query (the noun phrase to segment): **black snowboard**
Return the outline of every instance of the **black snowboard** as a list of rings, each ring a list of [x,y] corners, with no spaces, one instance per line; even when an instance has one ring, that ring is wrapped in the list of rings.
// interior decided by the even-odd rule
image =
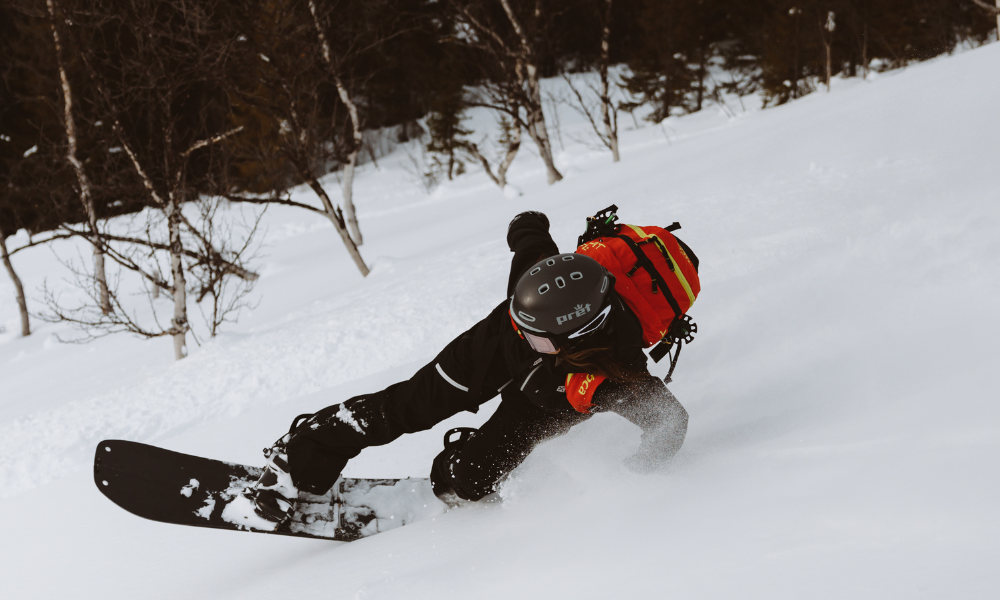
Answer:
[[[293,519],[280,528],[254,514],[249,500],[240,493],[259,478],[259,468],[188,455],[140,443],[118,440],[105,440],[97,446],[94,465],[95,483],[102,493],[116,504],[135,515],[165,523],[347,541],[358,539],[443,513],[448,507],[434,496],[428,479],[373,479],[341,478],[325,496],[305,495],[296,503]]]

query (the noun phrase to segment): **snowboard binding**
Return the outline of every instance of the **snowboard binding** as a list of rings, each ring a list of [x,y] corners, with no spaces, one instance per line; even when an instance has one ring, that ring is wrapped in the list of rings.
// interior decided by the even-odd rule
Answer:
[[[259,479],[254,485],[245,489],[243,493],[252,503],[256,514],[269,521],[284,525],[291,519],[299,492],[292,479],[288,462],[287,445],[299,426],[314,415],[306,414],[296,417],[287,433],[280,438],[270,447],[263,450],[266,461]]]
[[[453,474],[453,467],[458,455],[467,443],[476,433],[477,429],[466,427],[451,428],[444,436],[444,448],[433,461],[430,478],[433,494],[451,507],[456,507],[470,502],[456,492]]]
[[[267,459],[259,479],[254,485],[245,489],[244,494],[252,502],[255,514],[267,520],[280,524],[287,522],[292,516],[295,502],[298,496],[298,491],[292,482],[289,471],[286,447],[288,434],[277,441],[272,447],[265,449],[264,453]]]

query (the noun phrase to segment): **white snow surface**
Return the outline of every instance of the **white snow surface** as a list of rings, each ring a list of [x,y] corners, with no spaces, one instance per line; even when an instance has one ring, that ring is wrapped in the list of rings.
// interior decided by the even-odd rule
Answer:
[[[547,187],[543,167],[527,139],[508,177],[521,194],[503,194],[476,169],[426,195],[409,171],[405,147],[360,170],[355,195],[372,275],[360,277],[328,222],[302,210],[269,208],[257,306],[218,338],[191,348],[191,357],[174,363],[170,341],[114,336],[84,346],[58,343],[70,330],[35,320],[33,336],[21,339],[11,282],[0,281],[0,492],[0,595],[4,598],[262,598],[721,598],[1000,598],[1000,384],[996,373],[1000,351],[1000,43],[864,80],[837,80],[833,90],[765,111],[730,98],[731,116],[717,107],[635,130],[624,115],[621,163],[583,140],[589,128],[563,106],[553,138],[563,182]],[[284,433],[292,418],[408,377],[504,297],[510,255],[503,240],[509,218],[525,209],[544,210],[561,249],[569,252],[588,214],[617,202],[623,222],[684,225],[679,234],[700,256],[703,293],[691,311],[701,332],[683,354],[671,388],[691,414],[687,442],[670,468],[643,476],[621,467],[639,443],[639,430],[615,415],[600,415],[534,451],[500,492],[504,502],[470,506],[350,544],[166,525],[142,520],[114,506],[95,489],[91,468],[94,446],[102,438],[125,438],[239,463],[262,464],[260,450]],[[494,400],[476,414],[464,413],[428,431],[362,453],[344,472],[355,477],[425,477],[447,427],[481,424],[496,407]],[[86,249],[64,241],[13,256],[36,311],[43,277],[60,287],[58,257],[80,260]],[[478,114],[470,123],[480,128],[490,120]],[[314,202],[306,188],[296,197]]]

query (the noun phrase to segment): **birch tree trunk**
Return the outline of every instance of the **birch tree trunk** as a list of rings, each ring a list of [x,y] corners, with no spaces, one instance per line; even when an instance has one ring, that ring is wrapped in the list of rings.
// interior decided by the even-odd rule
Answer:
[[[831,59],[832,43],[828,42],[824,38],[824,43],[826,56],[825,73],[825,83],[828,93],[831,91],[832,68]]]
[[[23,337],[30,335],[30,324],[25,295],[22,284],[14,269],[10,259],[6,245],[6,234],[0,230],[0,255],[2,255],[2,260],[15,287],[16,298],[19,308],[21,320],[21,328]]]
[[[79,185],[79,196],[87,217],[94,262],[94,277],[99,289],[99,299],[101,312],[106,315],[110,314],[112,309],[105,271],[105,258],[98,226],[97,217],[91,193],[91,184],[77,155],[77,134],[73,112],[73,97],[63,58],[63,49],[57,26],[58,21],[55,0],[46,0],[55,50],[56,62],[60,76],[64,109],[64,123],[67,142],[67,160],[73,168]]]
[[[175,359],[179,360],[187,356],[186,339],[186,333],[189,327],[188,323],[186,299],[186,280],[182,258],[181,223],[181,204],[175,195],[171,194],[165,211],[168,225],[172,281],[172,293],[174,305],[174,313],[171,322],[171,327],[175,353]]]
[[[555,166],[550,140],[548,136],[537,75],[537,71],[534,65],[527,63],[526,67],[529,96],[532,106],[528,106],[527,118],[528,132],[538,147],[540,155],[547,169],[547,179],[549,185],[561,180],[562,176]]]
[[[612,125],[610,99],[608,69],[610,58],[610,32],[612,0],[606,0],[606,10],[602,29],[601,48],[601,56],[599,69],[601,85],[601,112],[606,134],[613,157],[613,162],[617,163],[620,160],[616,127]]]
[[[869,64],[867,46],[868,48],[868,32],[867,9],[866,7],[865,16],[865,21],[863,27],[862,50],[862,56],[864,79],[867,81],[869,74]],[[1000,0],[996,1],[1000,2]]]
[[[828,93],[831,91],[832,67],[832,50],[833,36],[836,27],[835,20],[835,12],[829,11],[826,17],[826,20],[822,27],[827,33],[822,34],[822,40],[825,48],[826,58],[826,63],[825,82]]]
[[[508,146],[504,157],[497,168],[497,183],[502,190],[507,187],[506,177],[506,173],[511,165],[519,149],[521,142],[521,135],[520,126],[516,123],[514,123],[510,132]]]
[[[534,61],[533,49],[521,24],[512,9],[508,0],[500,0],[506,14],[520,41],[522,55],[518,60],[516,71],[521,84],[525,89],[528,100],[526,107],[526,121],[528,133],[538,147],[540,155],[546,167],[548,180],[550,185],[562,179],[561,175],[554,165],[551,143],[548,136],[544,115],[537,70]]]
[[[489,161],[480,151],[478,147],[475,143],[465,142],[462,146],[465,151],[481,163],[488,177],[504,191],[507,186],[506,177],[506,173],[515,158],[521,143],[521,133],[519,125],[515,123],[509,131],[507,138],[507,149],[503,157],[497,166],[497,173],[494,174]]]
[[[362,246],[363,238],[357,221],[355,208],[353,202],[353,178],[358,156],[362,148],[363,141],[359,114],[356,103],[352,99],[336,70],[332,60],[332,56],[330,46],[320,22],[314,0],[309,0],[309,6],[322,50],[323,59],[334,79],[341,100],[348,109],[352,125],[353,135],[353,145],[344,174],[344,181],[342,187],[347,224],[354,242],[353,246]],[[367,267],[363,272],[367,276]]]
[[[353,239],[357,246],[362,246],[363,238],[360,231],[353,202],[353,179],[358,156],[362,148],[363,140],[358,110],[339,77],[335,77],[335,81],[341,100],[348,108],[352,124],[353,134],[353,147],[349,157],[348,163],[345,167],[343,186],[342,185],[346,221]]]
[[[699,64],[698,69],[698,73],[697,106],[698,111],[702,111],[705,94],[705,82],[707,74],[707,52],[701,43],[699,43],[698,50],[698,58]]]
[[[331,221],[346,247],[352,259],[363,276],[367,276],[370,272],[353,240],[347,230],[343,216],[336,208],[323,187],[313,173],[300,164],[295,165],[300,174],[320,199],[324,207],[323,214]]]

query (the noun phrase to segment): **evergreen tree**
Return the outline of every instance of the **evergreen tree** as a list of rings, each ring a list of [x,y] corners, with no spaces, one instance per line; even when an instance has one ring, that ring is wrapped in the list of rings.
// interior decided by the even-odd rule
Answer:
[[[709,59],[714,55],[716,45],[727,38],[728,24],[723,4],[718,0],[647,0],[635,25],[642,34],[641,41],[628,63],[633,75],[625,78],[626,89],[644,103],[652,104],[653,111],[648,120],[657,122],[669,116],[674,109],[685,112],[702,109],[707,92]]]
[[[426,121],[429,132],[430,140],[427,146],[427,150],[435,155],[433,169],[446,173],[448,180],[452,180],[457,166],[460,170],[464,168],[456,155],[466,142],[461,138],[473,132],[462,127],[464,105],[462,101],[463,92],[460,87],[458,90],[443,94],[432,103],[432,110]]]

